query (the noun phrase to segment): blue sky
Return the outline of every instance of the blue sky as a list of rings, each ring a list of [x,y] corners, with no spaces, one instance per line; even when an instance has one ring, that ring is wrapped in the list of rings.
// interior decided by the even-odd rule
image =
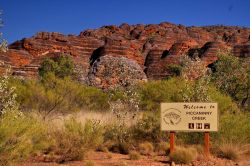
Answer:
[[[19,40],[25,37],[30,37],[39,31],[60,32],[66,34],[78,34],[85,29],[96,28],[106,25],[119,25],[125,22],[131,24],[136,24],[140,23],[147,24],[154,23],[156,24],[165,21],[189,26],[193,25],[197,26],[221,24],[226,25],[233,25],[250,27],[250,0],[0,0],[0,9],[3,10],[3,14],[2,18],[4,22],[4,26],[0,30],[3,34],[4,38],[10,43],[14,41]]]

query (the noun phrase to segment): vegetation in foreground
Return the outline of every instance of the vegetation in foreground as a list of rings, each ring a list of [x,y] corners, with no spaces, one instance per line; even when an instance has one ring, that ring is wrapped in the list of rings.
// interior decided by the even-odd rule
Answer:
[[[71,70],[64,71],[65,66],[69,67],[68,59],[54,62],[47,60],[52,66],[56,66],[53,72],[47,72],[47,67],[41,70],[41,80],[22,80],[6,76],[0,78],[0,165],[8,165],[17,162],[25,161],[31,158],[43,161],[55,161],[60,163],[75,160],[83,160],[89,150],[101,150],[125,154],[129,154],[130,158],[136,160],[142,155],[169,155],[168,145],[163,143],[168,142],[168,135],[160,130],[160,121],[159,106],[161,102],[190,102],[206,101],[218,102],[220,115],[220,128],[219,132],[211,134],[215,155],[235,160],[241,155],[249,153],[250,135],[249,96],[249,73],[245,67],[232,74],[231,66],[243,63],[229,55],[221,55],[215,66],[215,72],[210,75],[203,76],[196,80],[188,80],[187,66],[175,67],[173,77],[160,81],[150,81],[125,90],[118,89],[105,91],[78,83],[70,76]],[[195,133],[189,134],[181,132],[177,134],[178,153],[171,154],[170,158],[179,163],[188,163],[195,159],[193,154],[201,148],[190,148],[203,143],[202,133]],[[90,112],[111,114],[112,120],[103,121],[94,117],[82,122],[73,115],[80,111],[84,113]],[[126,116],[130,118],[133,123],[128,123]],[[243,78],[247,80],[238,82]],[[230,79],[224,83],[224,79]],[[225,78],[227,74],[231,76]],[[57,66],[52,63],[58,63]],[[244,75],[238,74],[244,72]]]

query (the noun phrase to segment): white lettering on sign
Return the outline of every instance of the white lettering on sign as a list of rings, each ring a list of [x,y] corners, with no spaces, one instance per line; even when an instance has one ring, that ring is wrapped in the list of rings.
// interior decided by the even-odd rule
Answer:
[[[218,118],[217,103],[162,103],[161,106],[161,128],[162,130],[171,131],[218,131]]]

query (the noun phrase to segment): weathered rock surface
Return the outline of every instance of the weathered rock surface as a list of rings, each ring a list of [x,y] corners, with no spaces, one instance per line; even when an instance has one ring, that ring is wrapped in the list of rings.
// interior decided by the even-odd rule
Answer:
[[[76,70],[79,74],[79,81],[88,82],[89,76],[94,74],[103,81],[99,86],[105,87],[109,84],[103,83],[108,80],[104,76],[100,77],[101,72],[93,72],[93,68],[97,65],[103,66],[102,62],[94,63],[99,59],[103,60],[102,56],[109,55],[109,59],[112,63],[111,57],[118,57],[114,59],[117,68],[119,68],[117,60],[125,60],[121,57],[132,60],[139,65],[146,74],[148,79],[162,79],[169,75],[169,70],[165,67],[170,64],[178,64],[181,55],[186,54],[192,57],[200,57],[206,66],[217,60],[217,52],[226,50],[230,51],[236,56],[249,59],[250,55],[250,28],[246,28],[227,26],[186,27],[182,25],[177,25],[165,22],[165,23],[144,25],[140,24],[134,25],[123,24],[119,26],[112,25],[103,27],[93,30],[86,30],[81,32],[79,36],[71,35],[64,35],[59,33],[39,32],[35,36],[17,41],[9,45],[9,51],[6,53],[0,53],[0,73],[3,73],[7,64],[13,67],[13,75],[28,77],[37,77],[38,68],[43,58],[63,53],[72,57],[76,65]],[[111,84],[116,82],[111,82]]]
[[[123,57],[115,57],[108,55],[104,55],[106,56],[103,56],[93,63],[93,65],[88,75],[89,85],[95,86],[103,89],[121,87],[127,87],[131,85],[133,85],[141,81],[143,81],[147,80],[147,78],[141,67],[140,67],[136,61]]]

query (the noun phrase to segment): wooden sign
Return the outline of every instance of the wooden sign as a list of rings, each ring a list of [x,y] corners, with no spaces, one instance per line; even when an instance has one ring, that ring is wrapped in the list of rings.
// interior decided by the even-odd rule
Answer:
[[[162,103],[161,106],[161,130],[168,131],[182,131],[197,132],[201,131],[203,132],[218,131],[218,112],[217,107],[218,109],[217,103]]]

